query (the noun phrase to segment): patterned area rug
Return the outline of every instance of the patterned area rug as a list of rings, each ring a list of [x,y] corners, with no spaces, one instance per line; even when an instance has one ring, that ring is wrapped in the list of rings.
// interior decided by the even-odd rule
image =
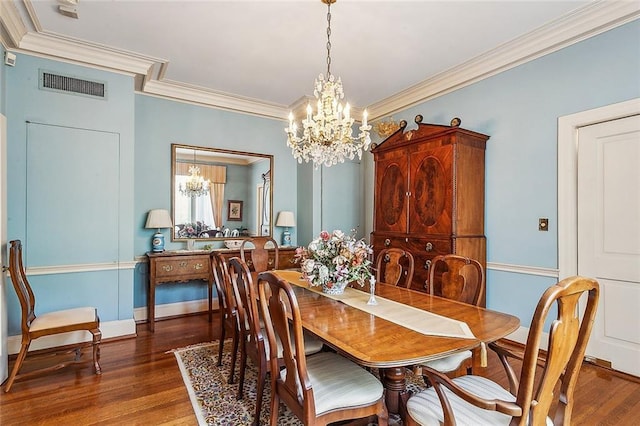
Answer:
[[[229,376],[231,361],[231,340],[227,340],[224,346],[223,358],[221,367],[217,366],[218,341],[203,343],[173,350],[175,355],[191,400],[199,425],[251,425],[255,409],[257,369],[248,359],[248,368],[245,374],[244,399],[237,400],[238,384],[228,384],[227,380]],[[263,398],[263,404],[260,420],[260,425],[268,425],[270,414],[270,384],[268,378]],[[303,425],[288,409],[284,404],[280,404],[279,425]],[[421,378],[408,373],[408,380],[407,385],[410,391],[417,391],[424,387],[424,383]],[[389,424],[399,426],[403,424],[399,419],[390,417]],[[238,365],[236,365],[236,383],[238,378]]]

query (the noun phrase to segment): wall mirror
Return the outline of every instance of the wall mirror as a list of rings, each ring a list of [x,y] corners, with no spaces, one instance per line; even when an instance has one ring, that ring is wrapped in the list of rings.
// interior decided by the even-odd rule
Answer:
[[[251,236],[272,235],[272,202],[271,179],[273,171],[273,156],[269,155],[177,144],[172,144],[172,213],[174,228],[172,234],[172,241],[185,241],[191,239],[207,240],[238,239]]]

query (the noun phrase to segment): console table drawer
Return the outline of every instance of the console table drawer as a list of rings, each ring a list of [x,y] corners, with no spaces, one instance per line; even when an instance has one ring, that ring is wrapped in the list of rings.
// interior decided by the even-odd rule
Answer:
[[[156,281],[170,278],[178,280],[187,280],[196,277],[203,277],[208,278],[209,274],[208,268],[209,266],[209,260],[208,256],[200,256],[198,257],[190,257],[159,259],[156,260],[154,265]]]

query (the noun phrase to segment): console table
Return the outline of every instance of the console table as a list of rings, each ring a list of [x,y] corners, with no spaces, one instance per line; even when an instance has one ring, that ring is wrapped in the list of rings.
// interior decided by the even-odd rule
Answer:
[[[147,318],[150,332],[154,332],[155,326],[155,298],[156,286],[165,283],[182,283],[194,280],[205,280],[208,285],[208,311],[209,321],[212,321],[213,278],[210,258],[212,252],[205,250],[179,250],[175,251],[153,252],[146,253],[149,263],[149,279],[148,314]],[[298,266],[292,261],[295,254],[295,247],[279,247],[278,267],[282,270]],[[234,257],[240,257],[240,249],[215,249],[214,252],[219,252],[227,259]],[[250,266],[251,261],[249,253],[247,262]]]
[[[148,316],[149,330],[154,332],[155,316],[155,294],[156,286],[160,284],[172,282],[180,283],[195,280],[203,280],[207,282],[208,286],[208,309],[209,321],[212,321],[212,295],[213,280],[210,261],[210,251],[185,251],[148,252],[147,256],[149,260],[149,287]]]

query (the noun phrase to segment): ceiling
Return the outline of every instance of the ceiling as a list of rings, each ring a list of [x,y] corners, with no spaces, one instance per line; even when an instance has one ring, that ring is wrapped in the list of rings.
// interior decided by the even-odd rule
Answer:
[[[258,115],[284,119],[290,109],[297,111],[313,96],[313,80],[327,69],[327,7],[319,0],[278,1],[166,0],[0,0],[0,39],[7,50],[36,54],[118,71],[135,76],[137,91]],[[514,1],[394,1],[340,0],[331,7],[331,73],[342,78],[346,100],[354,106],[354,116],[366,106],[374,119],[466,85],[639,17],[640,2],[585,1]],[[77,19],[59,13],[59,5],[77,8]]]

